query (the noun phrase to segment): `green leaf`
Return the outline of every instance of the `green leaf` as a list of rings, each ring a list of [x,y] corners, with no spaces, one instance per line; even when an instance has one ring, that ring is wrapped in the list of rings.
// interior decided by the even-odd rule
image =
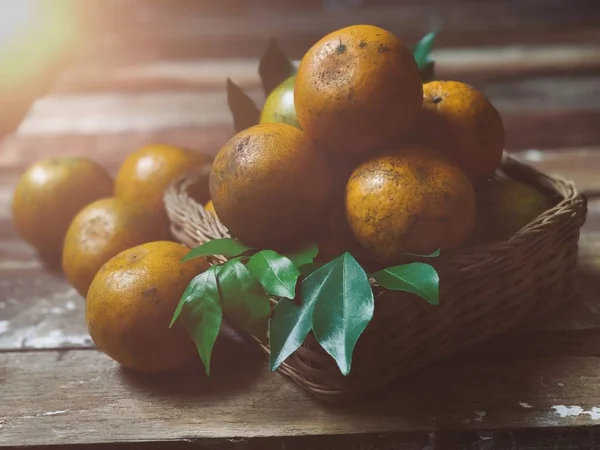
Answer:
[[[296,282],[300,274],[299,270],[294,265],[291,260],[283,256],[272,250],[262,250],[251,257],[247,263],[247,268],[259,281],[267,293],[271,295],[293,299],[295,295]]]
[[[429,254],[425,255],[412,253],[405,253],[405,255],[406,255],[423,258],[432,258],[439,257],[440,255],[440,249],[438,249],[433,252]]]
[[[235,239],[229,238],[220,238],[211,240],[191,250],[182,258],[181,262],[184,262],[194,258],[211,255],[220,255],[228,258],[236,256],[252,249],[252,248]]]
[[[346,252],[316,271],[302,283],[302,299],[314,304],[313,318],[312,322],[314,335],[320,344],[335,360],[342,374],[349,375],[351,368],[352,354],[358,339],[373,317],[374,309],[374,298],[372,289],[365,271],[350,253]]]
[[[316,296],[308,299],[303,298],[300,304],[293,300],[283,298],[279,300],[273,311],[273,315],[269,322],[270,369],[274,371],[293,353],[301,346],[312,328],[312,317]]]
[[[264,93],[266,97],[281,83],[296,73],[296,69],[294,65],[281,49],[275,38],[271,38],[264,53],[261,58],[258,69]]]
[[[238,86],[228,78],[226,87],[227,93],[227,99],[228,105],[233,116],[235,133],[241,131],[259,123],[260,111],[252,99]]]
[[[218,272],[218,280],[224,311],[233,321],[236,325],[262,340],[266,340],[266,335],[271,309],[270,301],[256,278],[239,259],[232,259],[225,263]]]
[[[207,375],[210,375],[210,363],[212,351],[219,332],[222,320],[222,310],[217,281],[218,266],[211,266],[208,270],[197,276],[190,282],[183,295],[171,322],[171,327],[178,317],[182,322],[185,329],[196,345],[200,357],[204,365]]]
[[[439,305],[439,276],[437,272],[431,265],[419,262],[390,267],[373,274],[373,278],[383,287],[390,290],[398,290],[412,293],[424,299],[433,305]]]
[[[284,254],[284,256],[291,260],[294,265],[299,269],[303,266],[308,264],[313,263],[314,259],[318,254],[319,250],[317,245],[315,243],[311,243],[311,244],[296,250]]]
[[[420,70],[424,69],[426,65],[430,62],[430,55],[436,35],[436,32],[432,31],[424,36],[421,40],[414,45],[412,49],[415,60],[419,69]]]

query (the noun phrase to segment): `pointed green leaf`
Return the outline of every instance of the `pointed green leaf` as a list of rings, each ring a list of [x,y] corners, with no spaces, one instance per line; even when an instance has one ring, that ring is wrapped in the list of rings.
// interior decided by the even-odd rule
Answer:
[[[432,258],[439,257],[440,255],[440,249],[438,249],[433,252],[429,254],[425,255],[421,254],[409,253],[405,253],[405,255],[406,255],[423,258]]]
[[[213,348],[218,335],[222,320],[222,310],[217,281],[218,266],[211,266],[208,270],[197,276],[190,282],[183,295],[172,322],[179,317],[186,331],[196,345],[200,357],[204,365],[207,375],[210,375],[210,362]]]
[[[430,55],[436,35],[437,33],[432,31],[424,36],[419,42],[413,46],[413,55],[418,67],[421,71],[430,61]]]
[[[313,263],[314,259],[318,254],[319,250],[317,245],[314,243],[313,243],[301,248],[284,254],[284,256],[291,260],[294,265],[299,269],[306,264]]]
[[[293,353],[301,346],[312,328],[312,319],[314,304],[317,298],[313,296],[300,302],[284,298],[279,300],[273,311],[273,315],[269,322],[270,369],[274,371]],[[309,276],[305,281],[311,277]]]
[[[234,257],[252,249],[252,248],[235,239],[229,238],[220,238],[211,240],[191,250],[183,257],[181,261],[184,262],[194,258],[211,255],[220,255],[226,257]]]
[[[264,53],[261,58],[258,69],[264,93],[266,97],[279,85],[285,80],[296,73],[296,69],[294,65],[281,49],[275,38],[271,38]]]
[[[260,111],[252,99],[238,86],[228,78],[226,87],[227,93],[227,99],[228,105],[233,116],[235,132],[238,132],[257,124],[259,121]]]
[[[299,270],[295,267],[291,260],[283,256],[272,250],[262,250],[251,257],[247,264],[248,269],[259,281],[267,293],[271,295],[293,299],[295,295],[296,282],[300,274]]]
[[[373,317],[374,309],[374,298],[372,289],[365,271],[350,253],[346,252],[317,270],[302,283],[302,298],[315,303],[312,322],[314,335],[320,344],[335,360],[342,374],[349,375],[351,368],[352,354],[358,339]]]
[[[424,299],[433,305],[439,305],[439,277],[437,271],[431,265],[419,262],[390,267],[373,274],[373,278],[383,287],[390,290],[398,290],[412,293]]]
[[[222,266],[218,274],[218,280],[224,311],[233,321],[236,325],[262,340],[265,340],[271,308],[269,299],[256,278],[239,259],[232,259]]]

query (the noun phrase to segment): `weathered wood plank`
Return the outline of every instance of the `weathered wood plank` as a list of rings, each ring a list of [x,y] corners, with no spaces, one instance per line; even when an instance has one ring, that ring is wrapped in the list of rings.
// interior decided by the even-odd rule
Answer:
[[[89,156],[105,165],[109,170],[114,171],[130,152],[144,145],[158,142],[193,148],[213,156],[233,134],[233,125],[228,122],[220,125],[210,126],[190,126],[98,134],[94,133],[21,134],[9,136],[0,144],[0,168],[21,169],[46,156],[57,154]],[[560,114],[554,119],[552,114],[540,113],[535,121],[530,115],[505,117],[506,124],[513,146],[507,149],[512,152],[530,149],[539,149],[535,142],[545,142],[546,146],[543,151],[535,150],[530,153],[535,161],[540,159],[539,153],[552,154],[546,164],[555,171],[563,167],[566,174],[573,173],[590,186],[599,188],[595,174],[584,166],[576,166],[584,153],[591,167],[598,168],[599,160],[594,154],[600,148],[584,143],[596,140],[594,136],[600,132],[593,119],[595,112],[587,117],[588,125],[582,130],[582,125],[575,118],[580,117],[586,118],[586,114],[575,114],[569,125],[561,128]],[[569,149],[565,141],[583,142],[582,151],[578,148]],[[582,134],[568,134],[578,130]],[[518,134],[514,134],[509,130],[517,130]],[[562,120],[569,121],[568,115]],[[552,150],[560,147],[559,151]]]
[[[97,23],[99,38],[90,44],[84,57],[88,61],[158,60],[167,57],[186,58],[204,56],[226,56],[253,55],[262,50],[269,36],[276,36],[291,54],[299,56],[322,35],[335,29],[355,23],[370,23],[388,28],[409,42],[414,42],[433,27],[442,28],[438,46],[506,45],[531,43],[570,42],[587,43],[600,41],[598,26],[600,14],[588,0],[560,0],[549,3],[512,0],[451,3],[441,1],[375,5],[367,5],[363,8],[334,9],[293,7],[289,8],[273,7],[269,8],[256,4],[235,11],[217,12],[204,9],[199,5],[195,8],[174,8],[167,4],[121,14],[106,9],[90,20]]]
[[[85,312],[84,301],[59,273],[54,273],[39,267],[22,267],[18,269],[3,268],[0,272],[0,351],[34,349],[77,348],[88,348],[93,347],[84,318]],[[34,258],[32,266],[40,263]]]
[[[20,127],[17,135],[2,144],[0,155],[0,165],[17,164],[39,158],[51,151],[74,152],[95,155],[124,155],[141,144],[155,139],[188,146],[214,154],[232,134],[231,118],[226,101],[224,89],[218,90],[210,89],[197,91],[138,92],[132,93],[121,92],[49,96],[37,101]],[[529,148],[548,148],[597,145],[600,140],[600,130],[596,125],[600,117],[600,108],[595,100],[600,93],[600,79],[596,74],[576,77],[538,77],[515,80],[493,80],[477,84],[499,108],[506,126],[507,148],[512,151]],[[259,106],[264,97],[256,87],[248,90]]]
[[[600,191],[600,178],[597,174],[600,169],[600,147],[591,147],[589,148],[566,148],[549,151],[541,151],[533,149],[514,153],[517,157],[547,173],[560,175],[567,179],[574,181],[580,191]]]
[[[107,66],[98,62],[91,62],[87,65],[79,64],[63,71],[52,89],[53,95],[103,91],[145,91],[156,90],[165,91],[214,88],[222,89],[226,78],[231,78],[244,88],[256,88],[260,86],[257,70],[260,52],[253,57],[232,59],[166,60],[145,62],[126,62]],[[521,46],[433,49],[432,57],[436,62],[436,72],[439,79],[457,79],[471,82],[483,79],[513,78],[543,74],[555,74],[566,73],[570,75],[600,69],[600,45],[558,46],[546,45],[542,46]],[[540,86],[534,82],[533,87],[539,91]]]
[[[481,357],[432,367],[404,381],[393,390],[374,397],[367,403],[334,407],[320,405],[278,374],[269,373],[262,362],[247,357],[251,349],[242,347],[221,352],[214,366],[214,376],[207,380],[199,371],[189,374],[156,378],[141,377],[121,369],[112,361],[95,351],[0,353],[2,385],[6,386],[0,408],[0,445],[78,444],[120,442],[177,441],[187,439],[317,435],[328,434],[409,432],[445,430],[495,430],[597,425],[600,416],[597,412],[600,404],[600,362],[597,358],[577,357],[549,357],[510,359],[510,371],[506,371],[506,359]]]
[[[107,168],[113,171],[118,167],[128,154],[146,144],[159,143],[188,147],[213,155],[233,134],[233,126],[231,122],[220,126],[203,127],[199,126],[178,127],[106,134],[77,134],[69,133],[53,135],[13,135],[6,138],[0,145],[0,167],[25,167],[44,157],[56,154],[88,156],[103,163]]]

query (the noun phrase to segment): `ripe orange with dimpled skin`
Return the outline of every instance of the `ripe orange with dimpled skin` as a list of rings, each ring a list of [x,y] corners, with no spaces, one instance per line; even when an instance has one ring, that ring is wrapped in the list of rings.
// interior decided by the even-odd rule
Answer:
[[[281,123],[266,123],[252,126],[238,133],[226,143],[214,159],[209,181],[211,199],[218,218],[233,235],[249,245],[266,248],[294,245],[308,236],[325,217],[332,198],[333,178],[327,159],[304,132],[290,125]]]
[[[422,81],[417,65],[410,49],[397,37],[387,30],[371,25],[356,25],[343,28],[326,35],[311,47],[302,58],[297,72],[294,91],[294,99],[297,118],[303,130],[322,147],[338,152],[357,153],[365,154],[401,137],[411,130],[420,112],[422,103]]]
[[[137,246],[120,253],[106,262],[94,278],[87,294],[86,305],[86,320],[91,338],[100,350],[124,366],[135,370],[149,372],[174,371],[186,366],[198,358],[195,346],[179,320],[169,329],[169,325],[179,301],[190,281],[197,275],[208,269],[209,265],[202,257],[181,263],[181,259],[190,250],[177,242],[157,241]]]
[[[127,203],[120,198],[110,197],[93,202],[82,209],[73,220],[66,234],[62,257],[62,264],[63,270],[70,283],[84,298],[93,279],[100,268],[105,262],[122,251],[146,242],[170,239],[170,230],[158,213],[146,209],[138,205]]]
[[[348,222],[356,238],[374,256],[382,260],[393,261],[405,253],[428,254],[438,249],[446,250],[459,248],[468,238],[474,227],[476,215],[476,203],[474,189],[469,179],[455,163],[439,152],[423,147],[411,145],[380,153],[363,162],[355,169],[347,183],[345,204]]]
[[[208,163],[211,159],[201,152],[169,145],[156,144],[142,147],[127,156],[119,169],[115,181],[115,196],[120,198],[130,203],[134,203],[144,206],[147,210],[165,212],[163,196],[165,189],[174,179],[193,169]]]
[[[89,159],[82,157],[61,156],[44,159],[30,166],[20,178],[13,194],[12,211],[13,223],[20,236],[37,250],[42,257],[54,260],[60,257],[65,236],[71,221],[82,208],[95,200],[112,195],[113,181],[104,168]]]
[[[423,110],[415,132],[415,142],[437,149],[452,158],[464,171],[474,183],[481,181],[492,175],[501,162],[505,141],[504,127],[500,114],[482,92],[464,83],[455,81],[433,81],[423,85]]]

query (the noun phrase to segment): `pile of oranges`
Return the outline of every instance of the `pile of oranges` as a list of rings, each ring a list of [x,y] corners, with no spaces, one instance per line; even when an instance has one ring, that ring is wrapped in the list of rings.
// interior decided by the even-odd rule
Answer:
[[[434,81],[424,84],[410,48],[391,32],[372,25],[358,25],[340,29],[323,37],[305,53],[294,76],[287,80],[268,97],[260,123],[236,134],[219,152],[213,164],[210,180],[211,207],[224,225],[240,240],[257,247],[284,247],[315,238],[334,253],[353,250],[381,261],[394,262],[405,253],[428,254],[436,250],[455,250],[469,241],[477,222],[476,187],[487,182],[500,163],[504,147],[504,129],[500,115],[484,94],[469,85],[455,81]],[[272,111],[278,95],[293,85],[293,110],[288,101],[279,115]]]
[[[203,259],[180,263],[188,248],[172,241],[163,200],[164,189],[180,174],[210,162],[208,157],[199,152],[167,145],[149,145],[131,153],[123,162],[114,179],[99,164],[85,157],[53,157],[34,163],[21,177],[15,189],[12,207],[14,226],[21,236],[35,248],[45,261],[60,264],[68,281],[86,300],[86,318],[90,334],[97,347],[127,367],[147,371],[175,369],[196,359],[195,347],[181,326],[168,327],[174,309],[181,295],[192,278],[209,267]]]

